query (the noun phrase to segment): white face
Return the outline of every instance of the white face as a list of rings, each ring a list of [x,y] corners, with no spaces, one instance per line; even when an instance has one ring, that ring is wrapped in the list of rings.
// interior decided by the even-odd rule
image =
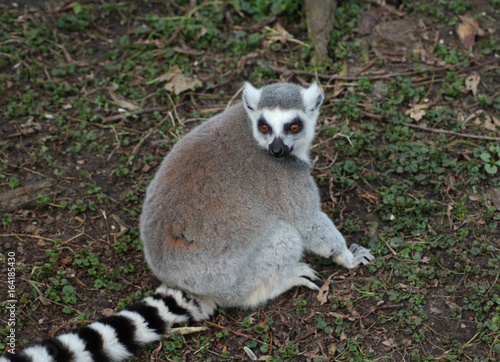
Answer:
[[[296,110],[283,110],[278,107],[273,109],[264,109],[255,113],[251,118],[253,125],[252,131],[255,139],[260,146],[269,151],[272,156],[279,158],[286,157],[291,154],[307,162],[309,161],[309,150],[314,134],[315,123],[311,122],[305,118],[303,112]]]
[[[309,155],[309,150],[314,137],[316,120],[319,114],[319,109],[322,99],[321,91],[318,86],[314,84],[310,87],[302,90],[303,105],[293,105],[297,109],[267,108],[257,109],[261,93],[262,92],[247,83],[243,99],[247,113],[252,123],[252,130],[254,138],[259,146],[266,150],[274,157],[281,158],[293,155],[306,162],[310,162]]]

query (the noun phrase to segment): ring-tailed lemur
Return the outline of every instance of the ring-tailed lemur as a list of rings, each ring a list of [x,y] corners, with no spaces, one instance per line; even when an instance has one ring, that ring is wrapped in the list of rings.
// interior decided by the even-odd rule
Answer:
[[[154,295],[140,303],[82,328],[28,348],[18,355],[4,354],[0,362],[12,361],[63,362],[121,361],[132,356],[138,347],[161,338],[172,323],[209,319],[217,307],[255,307],[295,286],[305,286],[317,291],[317,275],[308,265],[300,261],[305,249],[325,257],[331,257],[338,263],[348,268],[370,263],[374,258],[368,250],[355,244],[348,248],[343,237],[326,214],[321,212],[318,189],[311,175],[309,153],[323,96],[318,84],[314,84],[307,88],[287,83],[272,84],[258,90],[246,82],[242,102],[229,108],[198,127],[176,144],[163,162],[147,190],[140,225],[146,260],[153,272],[163,284]]]

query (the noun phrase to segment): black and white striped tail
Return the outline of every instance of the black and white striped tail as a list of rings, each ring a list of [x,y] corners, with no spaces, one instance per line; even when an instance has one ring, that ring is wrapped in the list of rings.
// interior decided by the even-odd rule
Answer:
[[[153,295],[145,299],[140,303],[129,307],[112,316],[103,318],[87,326],[29,347],[18,354],[6,353],[0,357],[0,362],[101,362],[118,362],[132,357],[137,349],[144,345],[161,339],[169,327],[175,323],[204,320],[209,318],[215,310],[216,306],[212,301],[199,300],[187,297],[183,292],[164,286],[160,286]]]

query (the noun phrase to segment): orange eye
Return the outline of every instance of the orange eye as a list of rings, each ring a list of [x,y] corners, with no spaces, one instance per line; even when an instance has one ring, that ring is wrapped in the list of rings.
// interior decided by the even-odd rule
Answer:
[[[269,131],[269,126],[265,125],[267,124],[262,124],[258,126],[260,127],[259,128],[261,132],[266,133]]]
[[[291,132],[296,133],[299,131],[300,131],[301,128],[299,124],[292,124],[289,128]]]

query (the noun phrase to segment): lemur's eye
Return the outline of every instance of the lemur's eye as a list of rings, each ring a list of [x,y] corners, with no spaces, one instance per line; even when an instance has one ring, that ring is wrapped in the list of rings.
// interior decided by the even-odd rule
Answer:
[[[269,130],[269,126],[265,124],[261,124],[260,123],[259,128],[262,133],[267,133]]]
[[[292,133],[296,133],[300,131],[301,127],[299,124],[292,124],[289,128]]]

